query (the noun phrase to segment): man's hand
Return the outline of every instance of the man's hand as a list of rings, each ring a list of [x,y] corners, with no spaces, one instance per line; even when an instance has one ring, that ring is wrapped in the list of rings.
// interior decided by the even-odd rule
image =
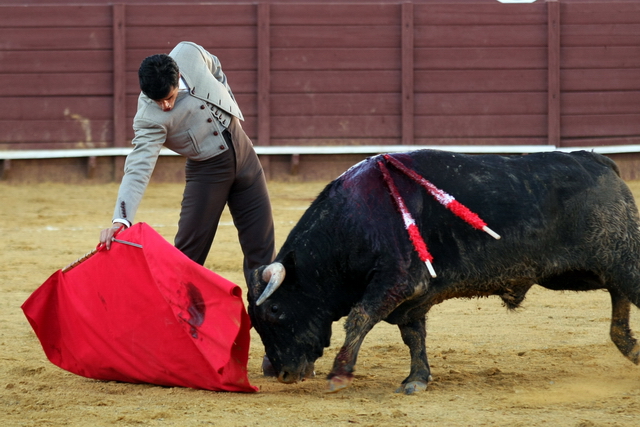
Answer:
[[[106,249],[109,250],[115,235],[119,233],[123,228],[125,228],[124,224],[114,224],[112,227],[102,230],[100,234],[100,244],[106,245]]]

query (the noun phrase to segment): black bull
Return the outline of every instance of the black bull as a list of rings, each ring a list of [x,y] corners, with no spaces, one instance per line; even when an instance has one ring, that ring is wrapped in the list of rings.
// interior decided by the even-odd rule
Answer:
[[[467,155],[439,151],[425,150],[392,155],[479,215],[502,238],[497,240],[459,219],[411,179],[392,166],[388,168],[433,257],[437,277],[432,277],[411,244],[401,216],[377,164],[383,156],[371,157],[348,170],[323,190],[288,236],[273,264],[255,269],[249,288],[249,314],[280,381],[287,383],[301,380],[313,370],[313,364],[330,342],[332,322],[346,316],[346,338],[328,377],[330,391],[337,391],[351,384],[358,351],[367,333],[381,320],[397,325],[411,356],[411,370],[399,390],[407,394],[426,389],[431,374],[426,351],[426,314],[432,306],[451,298],[465,298],[498,295],[511,310],[519,306],[534,283],[552,290],[609,290],[613,307],[610,334],[613,342],[625,356],[638,365],[640,349],[629,328],[630,303],[640,306],[640,222],[633,196],[621,178],[614,162],[603,156],[588,152],[530,154],[525,156]]]

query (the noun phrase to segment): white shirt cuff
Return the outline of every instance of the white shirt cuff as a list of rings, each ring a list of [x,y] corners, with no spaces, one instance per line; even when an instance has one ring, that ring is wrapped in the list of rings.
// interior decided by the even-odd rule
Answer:
[[[128,228],[132,225],[131,224],[128,220],[124,219],[118,219],[120,218],[112,220],[112,223],[119,223],[125,225],[126,228]]]

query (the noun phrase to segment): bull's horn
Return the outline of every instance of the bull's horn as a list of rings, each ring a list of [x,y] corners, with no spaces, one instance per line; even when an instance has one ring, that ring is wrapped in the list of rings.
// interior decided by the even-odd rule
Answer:
[[[286,272],[284,266],[280,263],[275,262],[266,267],[263,272],[262,277],[263,281],[268,281],[266,288],[256,302],[256,305],[259,306],[268,298],[275,292],[282,283],[285,277]]]

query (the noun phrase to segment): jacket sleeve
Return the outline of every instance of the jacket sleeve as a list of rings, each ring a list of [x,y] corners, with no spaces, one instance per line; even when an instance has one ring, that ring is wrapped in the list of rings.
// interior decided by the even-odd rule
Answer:
[[[244,120],[242,113],[230,87],[226,76],[222,69],[219,59],[201,46],[192,42],[182,41],[168,54],[175,59],[188,86],[192,96],[214,105],[232,115]]]
[[[226,75],[224,73],[222,69],[221,64],[218,58],[200,46],[199,46],[201,54],[202,54],[206,64],[214,78],[218,81],[224,85],[232,99],[237,103],[230,87],[227,81]]]
[[[134,129],[135,135],[133,141],[134,149],[127,157],[124,168],[124,175],[120,185],[117,200],[112,219],[124,219],[133,224],[134,218],[155,166],[161,149],[166,139],[167,131],[165,127],[157,123],[148,120],[134,119]]]

